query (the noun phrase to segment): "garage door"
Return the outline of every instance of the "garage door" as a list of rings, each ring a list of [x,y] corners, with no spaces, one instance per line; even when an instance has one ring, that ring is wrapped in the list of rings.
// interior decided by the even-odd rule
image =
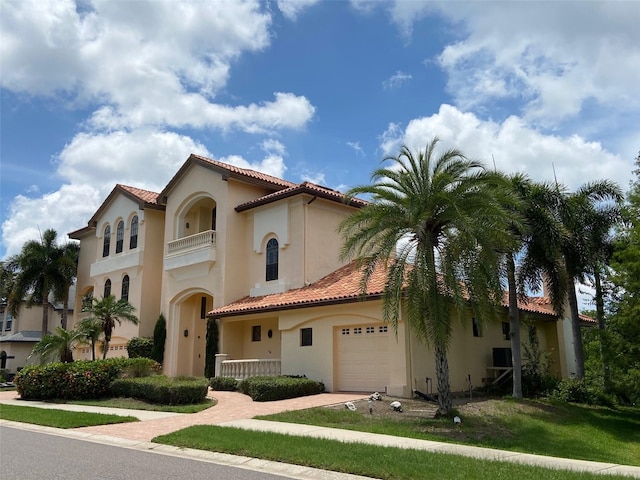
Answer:
[[[365,325],[354,327],[344,327],[336,329],[337,375],[338,390],[343,391],[384,392],[386,387],[389,383],[389,330],[387,325]]]

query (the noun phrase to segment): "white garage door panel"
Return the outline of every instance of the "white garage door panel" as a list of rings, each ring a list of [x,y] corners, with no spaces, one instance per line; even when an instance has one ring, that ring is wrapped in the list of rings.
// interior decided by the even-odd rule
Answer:
[[[359,327],[345,327],[337,330],[336,349],[338,356],[338,389],[342,391],[383,391],[389,383],[389,363],[388,352],[389,348],[388,327],[379,325],[366,325]]]

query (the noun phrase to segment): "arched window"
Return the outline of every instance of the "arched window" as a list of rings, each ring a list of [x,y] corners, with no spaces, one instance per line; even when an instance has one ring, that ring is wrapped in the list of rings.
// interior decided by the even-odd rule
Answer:
[[[128,301],[130,280],[128,275],[124,275],[122,282],[121,297],[122,300]]]
[[[130,244],[129,249],[133,249],[137,248],[138,238],[138,216],[136,215],[132,218],[131,222],[130,233]]]
[[[111,280],[109,279],[105,280],[104,291],[103,297],[106,298],[111,295]]]
[[[269,281],[278,279],[278,242],[274,237],[268,241],[266,248],[266,281]]]
[[[117,227],[116,240],[116,253],[121,253],[123,250],[124,228],[124,223],[122,220],[118,223]]]
[[[109,255],[110,247],[110,237],[111,233],[109,224],[105,228],[104,232],[103,247],[103,257],[107,257]]]

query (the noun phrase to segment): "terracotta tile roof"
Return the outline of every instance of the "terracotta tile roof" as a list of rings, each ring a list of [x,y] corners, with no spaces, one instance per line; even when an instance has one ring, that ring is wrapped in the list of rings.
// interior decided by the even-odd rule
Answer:
[[[117,184],[116,187],[128,192],[136,197],[141,201],[145,203],[152,204],[156,204],[159,195],[158,193],[131,186],[121,184]]]
[[[339,191],[335,190],[309,182],[304,182],[270,194],[237,206],[236,211],[241,212],[284,198],[290,197],[298,194],[305,193],[314,196],[341,203],[347,203],[347,196]],[[356,198],[352,198],[348,204],[355,207],[361,207],[367,205],[366,201]]]
[[[226,306],[211,311],[209,316],[228,316],[259,311],[279,310],[304,306],[313,306],[344,302],[355,301],[363,297],[360,282],[362,277],[361,270],[356,268],[356,262],[352,262],[304,288],[293,289],[283,293],[254,297],[245,297]],[[383,268],[379,272],[374,273],[368,285],[366,294],[367,298],[378,298],[384,290],[384,281]]]
[[[92,230],[96,225],[97,220],[104,211],[117,195],[122,194],[137,204],[140,209],[150,208],[164,210],[164,206],[157,203],[159,195],[158,193],[136,187],[120,184],[116,185],[99,207],[89,221],[87,226],[69,233],[70,238],[76,239]]]
[[[232,178],[256,185],[272,191],[277,191],[295,186],[297,184],[264,173],[249,169],[242,168],[223,162],[215,160],[199,155],[191,154],[172,178],[159,195],[159,202],[165,202],[169,193],[187,171],[194,163],[221,173],[224,179]]]
[[[258,180],[265,182],[271,183],[275,186],[286,188],[297,185],[295,183],[257,171],[238,167],[233,165],[208,158],[203,156],[192,154],[190,157],[223,169],[241,176]]]
[[[355,261],[350,263],[308,286],[281,293],[255,297],[248,296],[230,304],[211,311],[208,316],[222,317],[269,311],[315,306],[338,303],[345,303],[357,301],[362,298],[361,282],[362,274]],[[550,300],[545,297],[530,297],[525,301],[518,301],[520,311],[557,317],[552,308]],[[380,267],[372,274],[366,293],[367,299],[379,298],[383,293],[385,282],[385,269]],[[506,294],[501,305],[508,308],[508,302]],[[593,321],[588,317],[584,317],[583,321]]]

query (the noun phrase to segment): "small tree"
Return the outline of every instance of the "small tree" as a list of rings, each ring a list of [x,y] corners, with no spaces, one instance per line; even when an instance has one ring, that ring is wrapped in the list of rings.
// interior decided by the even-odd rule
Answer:
[[[166,338],[166,321],[163,315],[161,313],[156,322],[154,329],[153,342],[153,346],[151,354],[151,358],[161,364],[163,363],[164,354]]]
[[[204,375],[207,379],[215,376],[215,356],[218,352],[218,339],[219,335],[217,321],[211,317],[207,323],[206,344],[205,367]]]
[[[115,296],[110,295],[101,299],[93,299],[93,303],[86,311],[91,315],[85,320],[92,321],[97,321],[100,325],[102,332],[104,341],[103,350],[103,359],[106,358],[113,330],[118,322],[119,326],[124,319],[136,325],[140,322],[134,314],[135,308],[127,300],[116,300]]]
[[[35,355],[39,356],[41,363],[57,358],[64,363],[69,363],[74,361],[72,352],[73,346],[83,338],[83,334],[74,330],[67,330],[58,326],[54,334],[46,334],[34,347],[29,357],[30,358]]]
[[[102,332],[102,328],[100,323],[96,320],[88,319],[82,319],[79,323],[77,328],[78,332],[82,334],[82,338],[79,343],[83,343],[91,345],[92,356],[92,360],[96,360],[95,351],[96,345]]]

